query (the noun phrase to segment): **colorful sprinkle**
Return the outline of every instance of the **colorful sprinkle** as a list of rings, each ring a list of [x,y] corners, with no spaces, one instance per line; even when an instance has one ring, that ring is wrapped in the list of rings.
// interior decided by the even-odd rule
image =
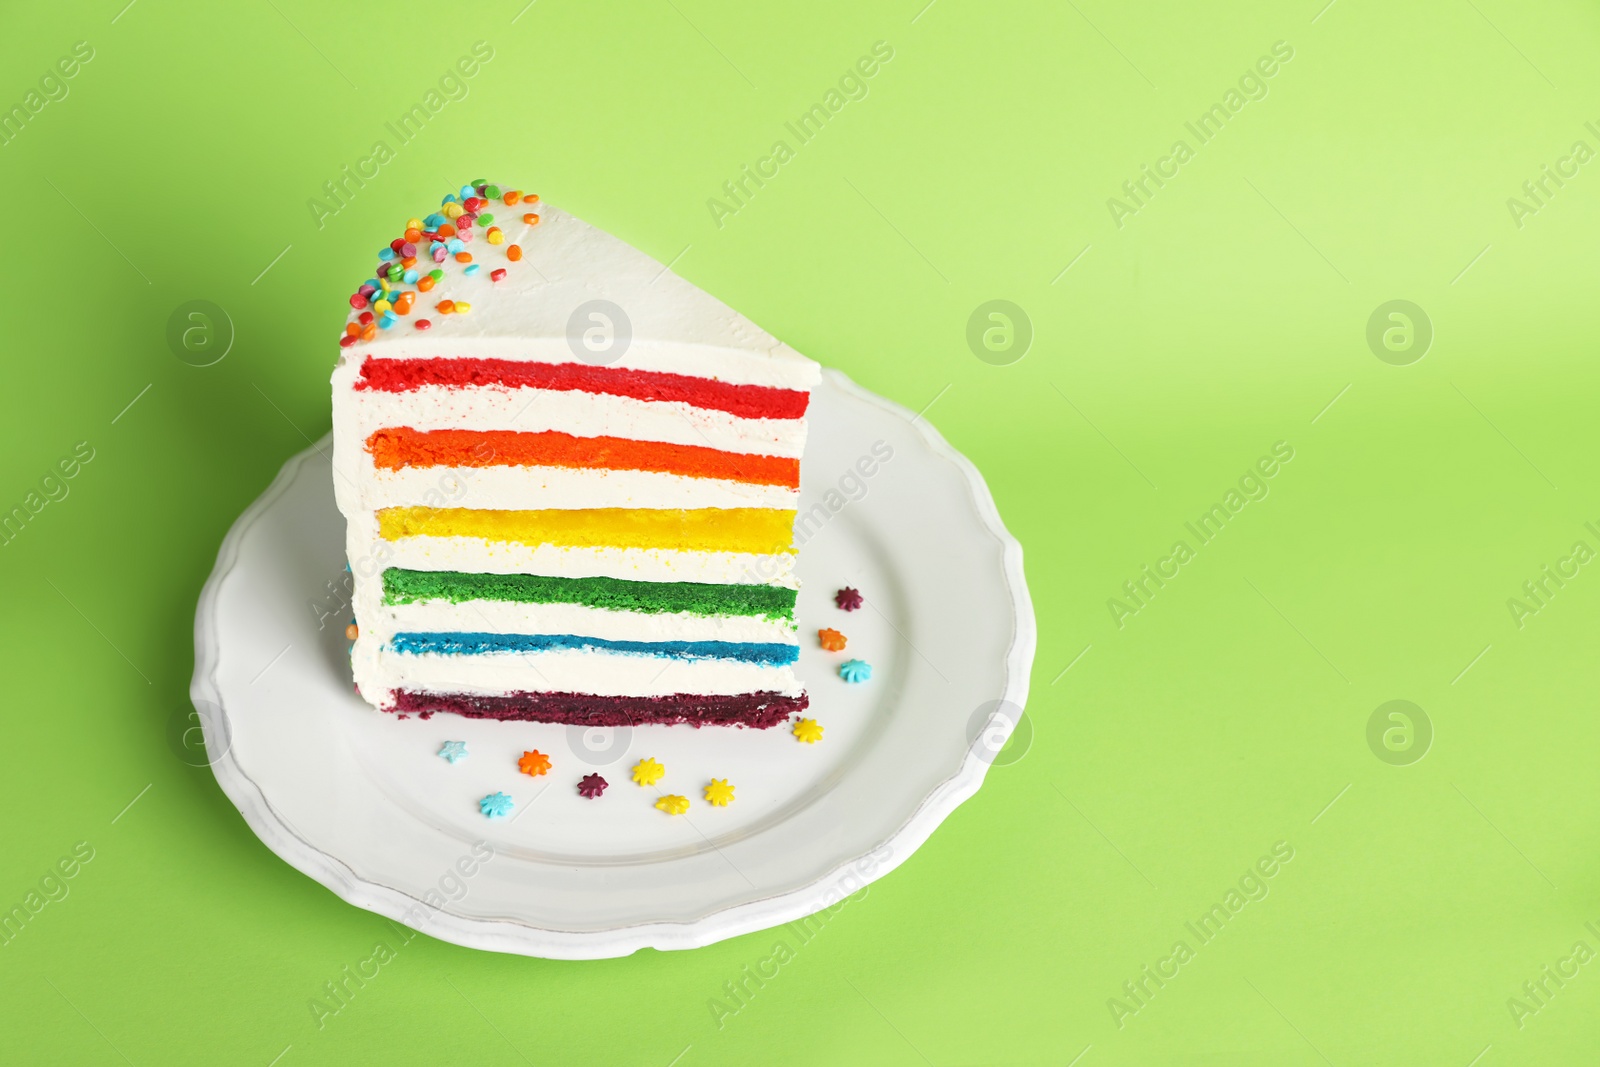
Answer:
[[[442,197],[439,210],[405,220],[400,234],[378,249],[374,276],[363,281],[347,299],[356,319],[347,322],[339,339],[341,348],[375,339],[379,330],[388,330],[413,310],[418,295],[432,291],[446,278],[444,269],[424,270],[417,265],[459,263],[464,277],[487,270],[495,282],[506,280],[510,271],[503,267],[484,268],[466,248],[480,232],[488,244],[505,245],[507,262],[516,263],[524,259],[524,248],[509,241],[490,209],[521,204],[528,208],[540,202],[539,196],[480,180]],[[440,301],[438,314],[464,314],[471,310],[466,302]],[[528,211],[522,215],[523,223],[536,226],[540,216]],[[416,319],[412,325],[423,331],[435,325],[428,319]]]
[[[729,785],[726,779],[713,779],[704,789],[704,799],[713,806],[725,807],[733,800],[735,787]]]
[[[825,628],[818,631],[819,644],[824,649],[830,651],[841,651],[846,647],[847,639],[841,632],[831,628]]]
[[[656,801],[654,807],[670,815],[682,815],[689,809],[690,803],[687,797],[680,795],[665,795]]]
[[[345,628],[345,635],[348,641],[356,641],[359,635],[359,630],[356,623],[352,622]]]
[[[446,741],[437,754],[453,765],[468,756],[466,743],[461,741]]]
[[[578,790],[580,796],[591,799],[600,797],[608,786],[608,782],[600,775],[595,772],[585,776],[579,781]]]
[[[860,683],[869,680],[872,675],[872,668],[870,664],[858,659],[850,659],[841,664],[838,669],[839,676],[848,683]]]
[[[481,812],[488,818],[501,818],[507,816],[513,810],[514,802],[510,796],[502,792],[496,792],[482,798],[479,803]]]
[[[793,729],[794,736],[800,741],[808,744],[812,744],[821,739],[824,729],[815,719],[803,718],[795,722]]]
[[[841,609],[847,611],[857,610],[863,603],[863,599],[859,591],[851,587],[846,587],[837,591],[834,598],[837,606]]]
[[[642,786],[652,785],[663,777],[665,773],[665,767],[652,757],[647,757],[639,761],[632,770],[632,778],[635,783]]]
[[[550,758],[538,750],[524,751],[518,762],[518,767],[521,772],[527,775],[536,777],[546,774],[552,767]]]

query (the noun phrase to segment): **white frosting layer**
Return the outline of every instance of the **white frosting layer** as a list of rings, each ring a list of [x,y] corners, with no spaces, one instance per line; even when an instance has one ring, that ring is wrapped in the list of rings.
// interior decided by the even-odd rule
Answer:
[[[797,628],[789,622],[767,620],[763,617],[703,616],[687,613],[645,613],[607,610],[572,604],[524,604],[495,601],[474,600],[453,604],[445,600],[399,605],[378,605],[367,622],[384,632],[473,632],[507,634],[573,634],[609,640],[658,641],[711,641],[797,644]]]
[[[746,419],[677,402],[644,401],[628,397],[570,391],[489,387],[468,390],[429,385],[407,392],[350,391],[340,401],[336,376],[336,407],[353,420],[351,438],[364,443],[373,431],[386,428],[542,431],[555,430],[583,437],[607,436],[714,448],[723,451],[797,458],[804,450],[805,420]],[[353,381],[354,370],[345,375]]]
[[[378,652],[377,671],[390,687],[488,695],[516,692],[571,692],[610,696],[659,696],[675,694],[728,695],[764,691],[796,696],[803,690],[790,667],[763,666],[733,661],[679,660],[640,655],[567,650],[550,652],[468,655],[408,654],[385,648]]]
[[[653,509],[742,508],[796,509],[799,490],[653,472],[568,468],[500,466],[475,468],[431,467],[373,471],[366,479],[359,497],[363,510],[412,505],[490,509],[549,509],[552,500],[567,508],[649,508]]]
[[[653,549],[576,548],[497,542],[474,538],[417,536],[380,544],[386,547],[390,565],[420,570],[451,570],[478,573],[534,574],[567,577],[605,576],[644,581],[681,581],[720,584],[740,583],[799,586],[793,576],[794,554],[763,555],[726,552],[681,552]],[[381,551],[379,542],[367,542],[368,552]]]

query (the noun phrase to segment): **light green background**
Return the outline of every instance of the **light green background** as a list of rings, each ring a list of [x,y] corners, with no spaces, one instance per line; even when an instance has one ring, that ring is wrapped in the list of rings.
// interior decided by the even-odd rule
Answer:
[[[1600,964],[1587,964],[1518,1025],[1506,1002],[1600,927],[1595,636],[1600,580],[1590,563],[1519,629],[1506,602],[1600,523],[1593,409],[1599,164],[1590,163],[1518,227],[1506,202],[1600,123],[1593,5],[1470,0],[1193,4],[808,3],[779,9],[702,0],[333,6],[293,0],[26,5],[10,0],[0,100],[9,107],[81,39],[96,55],[0,154],[7,248],[0,505],[20,504],[56,460],[86,440],[96,457],[0,554],[7,692],[0,905],[17,904],[78,841],[95,856],[0,954],[0,1023],[7,1062],[637,1064],[1541,1064],[1591,1062],[1600,1032]],[[523,185],[660,257],[812,357],[929,417],[984,473],[1025,555],[1041,633],[1029,712],[1034,741],[899,869],[848,905],[720,1029],[707,1003],[774,944],[768,932],[697,950],[576,965],[493,955],[418,938],[319,1030],[307,1001],[394,931],[278,861],[250,832],[208,774],[175,758],[166,729],[186,705],[194,602],[224,532],[288,457],[329,427],[327,379],[345,296],[397,222],[478,175]],[[479,38],[495,58],[320,231],[305,204]],[[1278,440],[1295,450],[1269,487],[1119,630],[1106,604]],[[721,229],[705,203],[881,39],[893,61]],[[238,334],[225,360],[200,369],[175,359],[163,336],[171,309],[198,297],[225,307]],[[966,348],[968,314],[996,297],[1026,308],[1037,337],[1020,363],[991,367]],[[1420,363],[1380,363],[1364,341],[1368,315],[1397,297],[1424,307],[1437,336]],[[1424,708],[1435,735],[1421,762],[1390,766],[1367,747],[1368,716],[1392,698]],[[1294,58],[1203,148],[1184,129],[1280,40]],[[1184,930],[1280,840],[1294,855],[1207,946]],[[1181,136],[1196,155],[1119,230],[1106,201]],[[1107,1002],[1181,938],[1196,955],[1119,1028]]]

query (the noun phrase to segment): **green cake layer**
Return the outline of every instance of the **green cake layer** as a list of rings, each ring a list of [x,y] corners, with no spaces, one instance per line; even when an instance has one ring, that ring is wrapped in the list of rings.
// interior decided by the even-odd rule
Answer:
[[[569,578],[531,575],[429,571],[389,568],[382,573],[385,604],[409,604],[442,599],[456,604],[473,599],[523,603],[566,603],[608,610],[648,613],[688,613],[705,616],[749,616],[793,622],[796,590],[760,585],[633,581],[606,577]]]

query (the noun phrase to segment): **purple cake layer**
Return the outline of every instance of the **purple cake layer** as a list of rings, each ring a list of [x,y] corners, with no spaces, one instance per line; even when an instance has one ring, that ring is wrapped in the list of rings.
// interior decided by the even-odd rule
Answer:
[[[398,690],[388,711],[427,718],[439,711],[468,717],[542,722],[588,726],[623,726],[649,723],[703,725],[740,725],[764,730],[785,721],[790,714],[804,711],[809,705],[808,695],[786,696],[773,692],[726,695],[677,694],[655,697],[604,696],[572,693],[524,692],[495,696]]]

